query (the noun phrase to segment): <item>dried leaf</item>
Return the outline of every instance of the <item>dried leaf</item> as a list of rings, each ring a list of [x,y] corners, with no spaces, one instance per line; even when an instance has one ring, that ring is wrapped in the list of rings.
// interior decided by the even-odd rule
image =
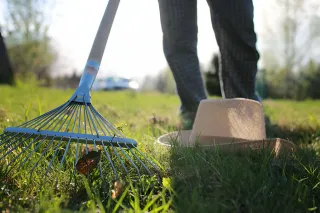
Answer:
[[[121,194],[123,190],[123,186],[121,182],[119,181],[115,181],[114,185],[114,189],[112,191],[112,198],[115,199],[120,195],[121,195]]]
[[[93,171],[93,170],[97,165],[100,160],[101,154],[101,150],[97,151],[92,151],[88,152],[88,154],[79,159],[79,160],[76,165],[76,167],[77,171],[81,174],[87,175],[91,172]]]

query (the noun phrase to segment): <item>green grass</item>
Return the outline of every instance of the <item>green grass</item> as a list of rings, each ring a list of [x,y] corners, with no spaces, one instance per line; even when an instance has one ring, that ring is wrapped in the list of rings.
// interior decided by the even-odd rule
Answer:
[[[267,134],[271,137],[287,138],[297,144],[298,150],[292,155],[276,159],[267,151],[253,152],[249,151],[243,154],[226,154],[213,149],[205,150],[176,147],[169,149],[160,146],[154,142],[158,136],[174,129],[178,122],[178,114],[179,100],[177,96],[152,93],[144,94],[136,94],[129,92],[93,92],[92,97],[94,107],[106,118],[115,124],[124,126],[124,134],[138,141],[140,150],[155,158],[162,165],[163,185],[158,185],[154,179],[145,178],[131,183],[126,181],[123,193],[115,199],[111,198],[112,179],[106,179],[106,185],[101,185],[101,181],[94,174],[88,183],[85,178],[81,178],[75,183],[68,172],[57,171],[44,178],[44,174],[40,167],[30,181],[27,169],[6,177],[0,172],[0,210],[8,209],[12,212],[98,212],[114,212],[237,212],[241,213],[252,212],[320,212],[320,101],[311,101],[299,102],[267,100],[263,102],[266,114],[270,117],[272,125],[267,129]],[[62,91],[40,88],[12,88],[1,86],[0,91],[1,95],[0,106],[0,127],[1,133],[4,128],[17,125],[48,111],[64,103],[72,94],[73,90]],[[30,162],[37,160],[39,156],[35,155],[30,158]]]

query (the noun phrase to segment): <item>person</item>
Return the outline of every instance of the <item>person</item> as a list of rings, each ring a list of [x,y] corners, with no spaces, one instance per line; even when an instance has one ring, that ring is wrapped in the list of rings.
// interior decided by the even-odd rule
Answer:
[[[257,63],[260,56],[256,46],[257,38],[254,27],[254,9],[252,0],[206,0],[210,9],[211,21],[220,54],[220,68],[219,73],[221,92],[223,98],[246,98],[260,101],[255,92],[255,79],[257,71]],[[173,74],[176,84],[177,92],[181,101],[180,114],[184,123],[184,129],[191,129],[196,113],[200,101],[207,98],[206,92],[200,69],[199,61],[197,51],[198,34],[197,17],[197,0],[158,0],[163,41],[163,49],[166,60]]]

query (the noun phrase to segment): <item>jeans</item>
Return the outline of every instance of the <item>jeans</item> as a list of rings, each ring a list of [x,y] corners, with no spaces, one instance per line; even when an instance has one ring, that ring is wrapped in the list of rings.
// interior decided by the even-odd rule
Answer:
[[[254,13],[252,0],[207,0],[211,14],[211,21],[220,53],[220,68],[219,72],[221,91],[223,98],[245,98],[259,100],[255,93],[255,80],[257,69],[257,63],[260,57],[256,47],[257,38],[254,29],[253,17]],[[198,31],[197,22],[197,0],[158,0],[160,11],[161,26],[163,34],[163,49],[165,57],[175,79],[177,91],[181,101],[181,111],[190,112],[196,112],[198,106],[201,100],[206,99],[207,95],[201,73],[197,51],[197,35]]]

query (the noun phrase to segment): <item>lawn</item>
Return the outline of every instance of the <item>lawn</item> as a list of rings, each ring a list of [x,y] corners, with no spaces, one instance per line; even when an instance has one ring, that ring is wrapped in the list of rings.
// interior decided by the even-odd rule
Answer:
[[[156,138],[162,134],[172,130],[178,125],[178,114],[179,100],[177,96],[152,93],[121,92],[92,92],[92,98],[93,106],[107,119],[117,126],[121,126],[125,135],[138,141],[138,147],[142,152],[155,159],[161,171],[161,184],[157,183],[156,179],[145,177],[138,181],[130,182],[124,182],[122,193],[113,199],[111,189],[113,183],[111,178],[106,177],[107,185],[101,185],[100,174],[94,175],[88,181],[84,176],[78,175],[78,181],[73,181],[73,177],[66,171],[55,171],[45,177],[40,167],[29,180],[28,170],[24,170],[5,176],[3,167],[7,162],[5,158],[0,161],[0,209],[9,212],[171,212],[235,212],[240,213],[259,212],[320,212],[320,101],[310,101],[298,102],[279,100],[267,100],[263,102],[266,114],[270,117],[272,125],[268,126],[267,133],[270,137],[279,137],[291,140],[298,146],[297,151],[290,156],[276,159],[267,151],[257,152],[248,152],[241,155],[223,153],[213,149],[203,150],[176,147],[169,149],[155,143]],[[26,87],[13,88],[2,86],[0,90],[1,97],[0,104],[0,131],[9,126],[15,126],[42,114],[64,103],[72,94],[74,90],[55,90],[51,89]],[[34,153],[28,161],[33,162],[39,158],[38,153]],[[3,145],[0,149],[0,157],[3,153]],[[107,162],[101,160],[102,164]]]

